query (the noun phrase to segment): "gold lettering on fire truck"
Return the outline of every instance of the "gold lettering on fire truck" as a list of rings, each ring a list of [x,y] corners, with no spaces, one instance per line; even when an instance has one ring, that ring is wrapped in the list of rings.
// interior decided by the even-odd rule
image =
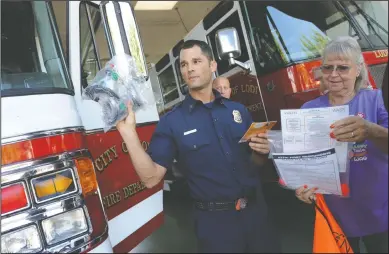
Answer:
[[[149,142],[145,141],[142,141],[141,144],[144,150],[147,151],[149,147]]]
[[[146,189],[146,186],[140,181],[138,181],[122,188],[122,192],[119,190],[114,192],[107,195],[102,198],[103,204],[105,209],[109,208],[119,203],[125,199],[127,199]]]
[[[386,49],[384,50],[378,50],[374,51],[375,57],[377,58],[381,58],[388,57],[388,50]]]
[[[247,106],[247,109],[251,112],[256,112],[264,109],[263,108],[263,107],[261,102],[251,105]]]
[[[115,192],[110,194],[102,198],[103,204],[105,208],[107,208],[111,207],[116,204],[122,201],[121,195],[119,190]]]
[[[104,171],[105,167],[106,168],[112,163],[113,159],[117,159],[118,157],[116,146],[112,146],[105,151],[97,158],[96,159],[94,163],[97,170],[100,172]]]
[[[102,172],[113,162],[113,159],[118,159],[119,155],[116,148],[115,144],[114,146],[110,147],[99,156],[95,159],[94,164],[97,171]],[[124,141],[121,144],[121,148],[122,152],[126,154],[128,153],[128,149]],[[144,150],[147,151],[149,147],[149,142],[145,141],[141,141],[141,144]]]
[[[231,88],[232,94],[232,95],[236,95],[238,91],[238,86],[233,87]]]
[[[146,141],[141,141],[141,144],[144,150],[147,151],[149,147],[150,143]],[[122,145],[122,150],[124,153],[128,153],[128,149],[125,142],[123,140]]]
[[[95,160],[94,164],[96,169],[100,172],[104,170],[104,166],[102,164],[100,157],[99,157]]]
[[[124,153],[128,153],[128,150],[125,142],[123,140],[122,145],[122,150]]]
[[[129,198],[129,197],[133,196],[143,190],[147,188],[146,187],[143,183],[144,182],[137,182],[132,184],[131,184],[123,188],[124,198],[125,199]]]
[[[259,94],[259,89],[257,85],[253,85],[245,84],[246,85],[241,85],[241,92],[243,93],[258,94]]]

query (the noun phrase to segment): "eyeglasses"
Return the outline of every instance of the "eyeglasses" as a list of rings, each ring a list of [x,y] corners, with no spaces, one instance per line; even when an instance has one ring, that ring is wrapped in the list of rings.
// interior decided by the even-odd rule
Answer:
[[[320,68],[324,74],[329,74],[333,73],[334,69],[335,69],[338,74],[347,74],[351,68],[350,66],[344,65],[322,65]]]

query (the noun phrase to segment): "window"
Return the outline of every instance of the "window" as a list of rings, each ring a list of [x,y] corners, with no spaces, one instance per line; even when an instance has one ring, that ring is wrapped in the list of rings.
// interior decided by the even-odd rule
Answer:
[[[67,23],[67,4],[69,4],[65,1],[51,1],[52,6],[55,17],[59,35],[63,50],[66,61],[68,61],[68,40],[67,42],[68,36],[67,32],[68,34],[67,28],[68,30]]]
[[[171,65],[167,68],[161,73],[158,76],[162,91],[164,103],[167,104],[179,98],[179,95],[175,78],[172,66]]]
[[[73,94],[69,76],[65,64],[60,42],[55,29],[54,18],[46,2],[41,1],[23,2],[6,1],[2,2],[1,15],[1,84],[2,96],[22,95],[42,93],[54,93],[59,92],[64,93]]]
[[[81,2],[80,7],[80,28],[81,58],[81,83],[83,88],[85,88],[92,83],[91,82],[97,73],[112,57],[108,45],[108,41],[105,32],[100,12],[98,6],[90,3]]]
[[[378,48],[387,47],[388,43],[388,2],[380,1],[375,2],[373,1],[362,1],[350,2],[346,1],[348,2],[344,2],[348,9],[361,27],[368,37],[369,41],[373,44],[373,46]]]
[[[146,69],[146,61],[144,57],[142,45],[139,33],[137,27],[134,15],[131,8],[130,3],[120,3],[120,9],[123,14],[122,16],[125,30],[127,37],[128,44],[131,52],[131,55],[134,59],[137,66],[138,72],[144,76],[148,75],[147,74]]]
[[[245,10],[248,15],[249,30],[255,43],[255,59],[259,67],[264,71],[272,71],[285,65],[318,57],[320,56],[324,47],[328,41],[338,36],[347,35],[353,36],[357,38],[362,48],[368,47],[368,43],[359,35],[346,17],[340,10],[335,2],[329,1],[315,2],[317,1],[305,2],[295,2],[281,1],[267,2],[247,1],[245,4]]]
[[[113,55],[120,55],[124,54],[131,55],[136,64],[138,75],[146,77],[148,76],[148,72],[145,59],[142,44],[133,12],[129,2],[107,1],[102,1],[103,14],[107,21],[107,28],[112,44]]]
[[[218,75],[221,75],[236,67],[237,66],[230,66],[228,60],[219,60],[217,53],[215,37],[216,32],[220,29],[231,27],[236,28],[240,41],[241,49],[241,56],[235,60],[245,62],[249,60],[247,49],[242,30],[241,24],[237,10],[230,16],[220,24],[211,32],[208,35],[208,40],[212,48],[214,57],[218,65],[217,70]]]
[[[65,65],[60,42],[55,30],[55,21],[50,10],[45,2],[10,2],[6,1],[1,3],[1,86],[2,96],[23,95],[45,93],[64,93],[73,94],[69,76]]]

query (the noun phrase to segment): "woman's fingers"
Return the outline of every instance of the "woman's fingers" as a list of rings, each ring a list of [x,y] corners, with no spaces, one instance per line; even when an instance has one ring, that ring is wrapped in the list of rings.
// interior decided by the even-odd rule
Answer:
[[[318,189],[317,187],[312,188],[308,189],[307,189],[306,185],[296,190],[296,197],[300,200],[311,205],[313,200],[316,200],[316,198],[314,194]]]

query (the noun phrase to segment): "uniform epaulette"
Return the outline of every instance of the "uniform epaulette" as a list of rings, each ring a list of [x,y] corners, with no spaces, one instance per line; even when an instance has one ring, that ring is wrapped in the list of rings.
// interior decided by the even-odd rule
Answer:
[[[163,114],[164,118],[165,117],[172,113],[173,112],[184,103],[183,102],[182,100],[181,102],[179,102],[175,105],[174,105],[172,109]]]
[[[174,109],[175,109],[182,106],[184,102],[184,100],[183,100],[179,102],[174,106],[173,110]]]
[[[182,106],[184,101],[181,101],[179,102],[175,105],[173,107],[170,112],[172,112],[176,110],[178,108]]]

